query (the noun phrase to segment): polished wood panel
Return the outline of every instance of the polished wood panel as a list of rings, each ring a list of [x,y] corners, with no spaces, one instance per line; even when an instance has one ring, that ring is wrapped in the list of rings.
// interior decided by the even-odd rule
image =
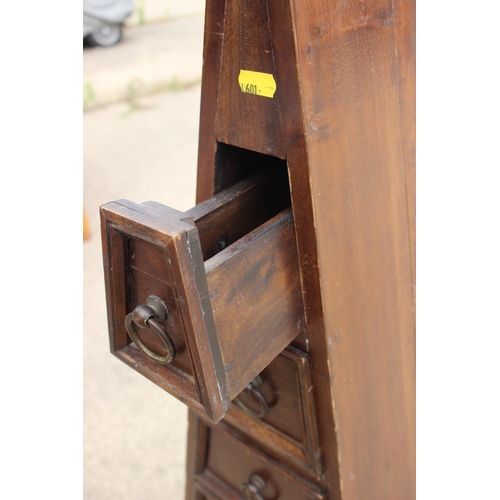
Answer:
[[[259,375],[263,383],[262,387],[258,389],[268,405],[269,410],[265,416],[258,418],[233,403],[223,420],[244,432],[267,451],[302,474],[318,479],[322,471],[320,458],[321,448],[318,438],[313,396],[311,390],[311,374],[308,354],[290,345]],[[243,393],[238,396],[245,406],[256,414],[262,409],[262,404],[250,393]]]
[[[393,2],[375,1],[369,4],[333,2],[328,9],[322,1],[300,7],[295,3],[290,15],[295,33],[297,80],[304,113],[301,117],[290,103],[283,111],[286,123],[295,128],[284,133],[290,141],[288,160],[302,276],[311,355],[314,360],[313,381],[318,407],[321,439],[338,445],[325,450],[328,485],[337,497],[347,499],[410,499],[415,497],[414,437],[415,393],[411,259],[402,132],[400,116],[400,100]],[[310,189],[309,196],[294,196],[296,184]],[[290,39],[277,38],[275,43],[289,43],[284,50],[291,47]],[[307,138],[306,158],[303,143],[297,137]],[[306,160],[308,180],[303,180]]]
[[[394,17],[397,52],[397,60],[399,76],[399,99],[403,154],[405,169],[405,176],[408,218],[408,227],[410,242],[410,250],[412,258],[412,282],[414,294],[414,314],[415,316],[416,256],[416,105],[415,92],[416,70],[416,0],[408,0],[404,2],[395,2],[394,7]]]
[[[221,419],[228,405],[227,387],[208,297],[208,291],[197,231],[193,224],[180,220],[180,213],[175,210],[169,218],[161,216],[158,208],[120,200],[101,207],[103,251],[106,291],[108,303],[108,322],[111,352],[135,369],[201,414],[212,420]],[[172,335],[179,353],[173,363],[167,366],[159,365],[131,344],[125,328],[125,317],[137,306],[144,303],[145,297],[155,294],[168,303],[169,315],[161,325]]]
[[[231,399],[232,399],[299,334],[304,331],[305,322],[303,313],[302,298],[298,271],[292,211],[288,210],[264,224],[206,262],[207,278],[213,312]]]
[[[220,190],[214,190],[215,163],[216,149],[215,119],[217,112],[217,100],[219,89],[220,66],[223,37],[224,22],[225,0],[206,1],[205,16],[201,100],[200,125],[198,153],[198,168],[196,204],[209,198]]]
[[[224,31],[218,105],[216,134],[219,141],[276,157],[284,158],[284,146],[283,127],[279,107],[279,93],[272,98],[242,92],[238,80],[241,69],[275,76],[273,49],[271,44],[267,0],[226,0]]]
[[[272,498],[276,500],[318,500],[327,498],[316,484],[308,481],[284,467],[270,456],[263,453],[257,448],[244,435],[221,422],[215,427],[210,425],[204,435],[205,441],[205,449],[199,447],[199,462],[205,464],[197,468],[202,470],[195,477],[195,482],[214,497],[223,500],[229,499],[240,500],[245,498],[242,489],[243,484],[248,483],[252,474],[258,474],[265,482],[265,486],[260,492],[263,498]],[[198,420],[197,425],[202,427],[207,425]]]

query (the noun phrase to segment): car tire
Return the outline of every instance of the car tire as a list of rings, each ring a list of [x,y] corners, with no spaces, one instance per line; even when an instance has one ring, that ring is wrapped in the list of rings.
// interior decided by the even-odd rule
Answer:
[[[92,46],[108,47],[112,46],[116,44],[121,40],[122,36],[122,26],[118,24],[114,24],[112,25],[105,25],[101,26],[98,30],[88,35],[87,39],[88,43]]]

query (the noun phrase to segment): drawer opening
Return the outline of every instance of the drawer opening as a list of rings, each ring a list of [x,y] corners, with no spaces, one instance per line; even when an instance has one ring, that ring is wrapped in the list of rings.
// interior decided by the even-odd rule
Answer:
[[[241,180],[187,211],[188,215],[192,216],[199,232],[203,258],[206,261],[250,232],[274,217],[291,205],[289,181],[286,161],[277,158],[219,143],[220,149],[218,153],[219,158],[224,158],[224,172],[237,172],[230,175],[245,176]],[[226,177],[224,183],[230,180]]]
[[[215,160],[214,195],[249,177],[254,174],[274,169],[287,170],[286,160],[221,142],[217,142]]]

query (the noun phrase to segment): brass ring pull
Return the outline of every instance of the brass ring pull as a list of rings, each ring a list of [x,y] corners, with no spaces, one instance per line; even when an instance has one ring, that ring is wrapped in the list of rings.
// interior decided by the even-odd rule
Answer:
[[[244,483],[241,485],[241,489],[244,495],[246,500],[264,500],[260,493],[260,490],[263,490],[266,486],[265,480],[256,474],[251,474],[249,483]]]
[[[259,389],[263,384],[262,378],[259,375],[252,380],[242,392],[250,394],[258,403],[260,407],[260,411],[255,411],[248,407],[244,403],[240,398],[240,396],[236,397],[234,401],[236,405],[249,414],[254,417],[259,419],[264,417],[268,413],[269,409],[268,403]]]
[[[135,344],[143,353],[156,362],[163,365],[170,364],[174,359],[176,352],[175,347],[170,337],[160,323],[165,320],[168,314],[165,304],[157,296],[149,296],[146,300],[145,305],[140,305],[135,308],[133,312],[128,314],[125,319],[125,327],[128,334]],[[142,328],[151,328],[162,340],[168,352],[167,356],[160,356],[149,349],[142,341],[137,333],[135,326]]]

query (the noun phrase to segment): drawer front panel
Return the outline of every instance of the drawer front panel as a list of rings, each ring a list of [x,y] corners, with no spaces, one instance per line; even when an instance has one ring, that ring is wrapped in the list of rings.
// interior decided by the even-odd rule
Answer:
[[[201,254],[197,255],[197,234],[191,225],[179,219],[158,217],[157,213],[145,205],[137,205],[130,202],[122,201],[103,206],[103,245],[110,340],[112,353],[199,413],[211,419],[222,416],[224,412],[225,384],[220,353],[215,335],[208,296]],[[166,365],[159,364],[141,350],[132,342],[126,326],[126,318],[138,306],[144,305],[150,296],[159,297],[168,310],[167,317],[159,323],[175,345],[175,356],[172,362]],[[144,345],[160,356],[165,354],[163,345],[151,328],[134,328]],[[188,273],[192,279],[185,279]]]
[[[211,427],[207,434],[207,444],[205,468],[194,479],[200,486],[216,498],[241,500],[257,498],[279,500],[317,500],[326,498],[321,491],[312,483],[305,480],[291,471],[283,467],[269,456],[262,453],[249,441],[242,435],[221,423],[216,428]]]
[[[146,241],[133,238],[128,238],[130,263],[129,285],[131,310],[140,304],[144,304],[149,296],[153,295],[162,298],[168,310],[169,314],[162,324],[174,342],[176,349],[176,355],[170,366],[175,367],[184,373],[192,377],[193,373],[191,358],[187,349],[182,320],[176,298],[175,290],[172,284],[173,280],[169,268],[166,264],[163,249]],[[163,356],[167,354],[164,343],[151,329],[138,329],[138,334],[142,341],[153,351]]]
[[[226,415],[225,421],[247,433],[271,453],[283,460],[294,469],[311,474],[317,478],[321,475],[320,449],[311,388],[311,378],[308,354],[290,345],[259,375],[259,388],[250,384],[249,389],[242,392],[235,401]]]

